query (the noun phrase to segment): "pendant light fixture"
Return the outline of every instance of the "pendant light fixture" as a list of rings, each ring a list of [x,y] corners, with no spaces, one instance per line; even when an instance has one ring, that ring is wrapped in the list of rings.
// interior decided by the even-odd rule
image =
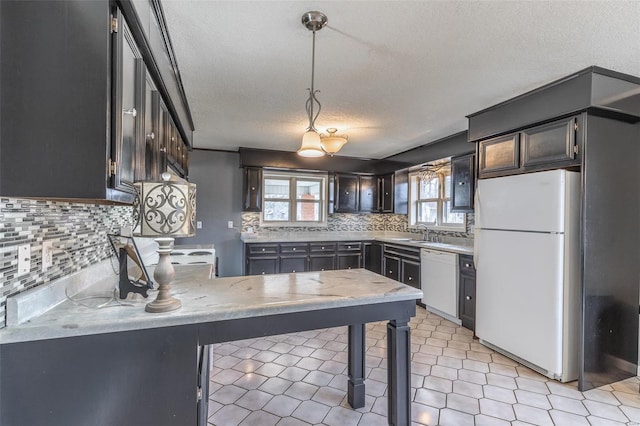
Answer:
[[[298,151],[298,155],[306,157],[319,157],[325,155],[325,152],[333,156],[347,142],[347,138],[342,136],[335,136],[336,129],[326,129],[331,135],[322,138],[315,127],[315,122],[321,110],[321,105],[316,96],[317,91],[314,86],[315,64],[315,41],[316,31],[320,30],[327,25],[328,19],[324,13],[316,11],[310,11],[302,15],[302,24],[309,30],[313,32],[312,57],[311,87],[308,89],[309,93],[309,97],[306,102],[306,108],[309,124],[303,136],[301,148]]]

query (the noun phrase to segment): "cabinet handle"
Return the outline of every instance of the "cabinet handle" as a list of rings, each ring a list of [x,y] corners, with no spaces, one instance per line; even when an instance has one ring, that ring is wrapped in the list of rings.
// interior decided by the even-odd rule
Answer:
[[[391,270],[389,270],[389,274],[393,274],[393,271]]]
[[[297,271],[295,269],[291,271],[294,273]]]
[[[465,267],[469,268],[470,266],[471,268],[471,264],[467,263],[465,263]]]
[[[347,195],[350,193],[347,191],[345,191],[345,194]]]
[[[465,182],[459,182],[458,184],[461,186],[465,184]]]
[[[255,187],[251,187],[251,191],[255,191],[256,188]]]
[[[326,248],[323,246],[322,245],[321,250],[324,250]]]
[[[348,249],[351,249],[351,246],[348,246]]]
[[[132,109],[123,109],[123,114],[127,115],[131,115],[132,117],[136,117],[137,115],[137,110],[134,108],[130,108]]]
[[[350,265],[348,268],[349,270],[353,268],[351,267]]]
[[[265,250],[265,248],[262,248],[263,253]]]
[[[265,271],[261,271],[263,272],[260,274],[265,275]]]
[[[155,133],[153,132],[151,132],[146,135],[147,140],[154,140],[155,138]]]
[[[295,246],[292,250],[295,251],[296,251],[296,250]]]
[[[389,195],[389,193],[387,192],[385,192],[385,195]]]
[[[407,278],[409,279],[407,280],[412,281],[412,277],[411,276]]]
[[[321,269],[321,271],[325,271],[325,269]]]
[[[470,296],[466,296],[466,300],[470,300],[473,298]]]

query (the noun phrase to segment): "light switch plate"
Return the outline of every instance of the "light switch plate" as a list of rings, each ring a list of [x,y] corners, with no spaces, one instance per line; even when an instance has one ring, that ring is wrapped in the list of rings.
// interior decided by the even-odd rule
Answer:
[[[228,221],[228,228],[231,229],[234,227],[233,221]]]
[[[198,229],[202,229],[203,226],[202,221],[197,221],[196,224],[196,228]]]
[[[30,245],[27,244],[18,246],[18,271],[17,276],[25,275],[30,272],[31,266],[31,252]]]

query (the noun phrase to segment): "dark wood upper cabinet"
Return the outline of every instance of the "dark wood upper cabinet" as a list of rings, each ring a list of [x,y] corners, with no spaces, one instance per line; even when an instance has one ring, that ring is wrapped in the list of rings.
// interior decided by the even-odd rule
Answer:
[[[394,175],[392,174],[379,177],[379,198],[380,202],[379,211],[383,213],[394,213]]]
[[[258,212],[262,211],[262,194],[263,172],[262,168],[248,167],[244,168],[243,185],[243,211]]]
[[[4,196],[104,200],[129,203],[134,197],[133,182],[156,175],[159,170],[157,158],[146,153],[154,144],[146,138],[149,129],[154,130],[154,91],[159,93],[163,101],[172,103],[169,116],[188,108],[183,102],[173,102],[167,88],[168,80],[159,80],[154,60],[163,53],[169,56],[166,45],[155,55],[150,54],[147,42],[139,33],[140,23],[131,2],[96,1],[0,2],[0,39],[2,43],[0,114],[2,118],[0,129],[0,193]],[[152,9],[153,4],[138,1],[137,5]]]
[[[576,158],[577,151],[576,138],[577,122],[575,117],[569,118],[523,130],[522,133],[522,166],[526,168],[539,165],[553,163],[572,163]]]
[[[496,175],[504,172],[516,170],[520,167],[519,161],[520,159],[520,135],[515,133],[479,142],[478,148],[479,160],[479,174],[482,176]]]
[[[474,200],[475,174],[475,153],[463,156],[452,158],[451,163],[452,170],[451,189],[451,212],[472,212],[474,208],[473,204]]]
[[[358,175],[342,174],[335,174],[335,190],[336,194],[335,199],[335,207],[334,211],[338,213],[351,213],[358,212]]]
[[[378,178],[375,176],[359,176],[359,206],[358,210],[361,212],[376,212],[379,210],[378,187]]]
[[[394,187],[394,197],[393,201],[394,209],[394,213],[399,214],[408,214],[408,198],[409,176],[408,171],[409,170],[406,169],[395,172],[394,177],[393,183]]]
[[[144,154],[145,145],[141,141],[141,135],[144,130],[145,118],[146,70],[140,52],[126,23],[118,10],[114,9],[114,19],[117,19],[119,31],[112,33],[113,61],[113,101],[112,118],[113,138],[110,162],[111,187],[121,191],[136,193],[132,183],[144,176],[145,159]]]
[[[479,165],[478,177],[483,178],[565,167],[579,166],[581,161],[579,146],[576,135],[579,123],[579,117],[573,116],[522,130],[517,132],[491,139],[480,141],[478,145]]]

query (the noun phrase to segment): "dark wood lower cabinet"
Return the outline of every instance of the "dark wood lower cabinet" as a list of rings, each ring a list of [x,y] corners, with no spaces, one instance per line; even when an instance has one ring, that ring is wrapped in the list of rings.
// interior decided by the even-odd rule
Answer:
[[[373,242],[368,242],[363,244],[364,258],[364,263],[363,267],[371,271],[382,275],[382,262],[383,254],[382,256],[383,247],[381,243]]]
[[[303,272],[307,271],[308,258],[305,254],[305,256],[300,256],[280,257],[279,272],[282,273],[288,273]]]
[[[405,259],[401,259],[402,273],[402,282],[418,289],[421,289],[421,284],[420,279],[421,273],[420,266],[420,262]]]
[[[273,256],[269,257],[249,257],[247,260],[247,275],[259,275],[272,274],[277,273],[278,269],[277,268],[278,257]]]
[[[475,332],[476,290],[476,274],[472,256],[459,255],[459,316],[464,327],[469,329]]]
[[[309,271],[319,271],[332,270],[336,269],[335,266],[335,254],[318,254],[309,256]]]
[[[356,269],[361,267],[361,254],[338,254],[337,257],[338,266],[337,269]]]
[[[384,255],[384,275],[389,278],[400,281],[400,258],[394,256]]]

